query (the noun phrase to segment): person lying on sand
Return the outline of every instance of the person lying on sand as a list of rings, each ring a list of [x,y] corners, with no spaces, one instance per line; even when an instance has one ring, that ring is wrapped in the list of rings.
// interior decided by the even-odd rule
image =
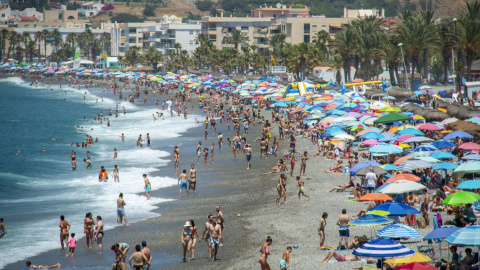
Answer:
[[[355,255],[348,255],[344,257],[339,253],[333,250],[332,249],[322,261],[318,261],[322,263],[327,263],[332,257],[336,259],[338,262],[351,261],[360,261],[361,259]]]
[[[29,269],[44,269],[55,268],[59,268],[61,267],[60,263],[58,263],[54,265],[49,266],[35,265],[31,265],[33,264],[29,261],[26,261],[26,267]]]
[[[343,185],[339,185],[337,186],[332,188],[331,190],[325,192],[327,193],[331,192],[335,190],[342,190],[342,191],[346,189],[346,188],[355,187],[355,185],[351,179],[348,184]]]
[[[272,168],[272,171],[264,173],[267,174],[277,173],[279,172],[288,171],[288,169],[285,164],[283,160],[281,159],[280,159],[275,167]]]

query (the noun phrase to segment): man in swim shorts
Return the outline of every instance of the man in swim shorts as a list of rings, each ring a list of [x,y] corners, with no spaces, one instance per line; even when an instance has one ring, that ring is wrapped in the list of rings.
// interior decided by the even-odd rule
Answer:
[[[292,247],[290,246],[288,246],[286,250],[287,251],[284,251],[282,259],[280,261],[280,269],[283,270],[287,270],[287,267],[289,267],[289,256],[292,251]]]
[[[222,231],[221,226],[217,223],[217,219],[216,217],[212,217],[212,222],[209,226],[208,229],[210,237],[210,243],[212,250],[212,261],[213,261],[217,260],[217,256],[218,248],[220,245],[220,240],[222,236]]]
[[[202,240],[206,241],[207,243],[209,255],[208,259],[211,259],[212,257],[212,251],[211,247],[210,242],[209,228],[212,223],[212,219],[213,217],[212,215],[208,215],[208,220],[205,224],[205,227],[202,236]]]
[[[349,222],[350,224],[351,219],[346,213],[346,209],[342,209],[342,214],[338,217],[337,222],[338,227],[339,225],[339,234],[340,236],[338,250],[341,250],[342,240],[346,241],[345,242],[345,248],[348,248],[349,227]]]
[[[245,149],[246,158],[247,162],[247,169],[250,169],[251,167],[251,163],[252,149],[250,144],[246,144]]]
[[[126,226],[130,226],[129,225],[127,221],[127,218],[125,214],[124,207],[126,204],[123,198],[123,193],[121,193],[120,192],[119,197],[117,200],[117,222],[118,224],[122,224],[122,217],[125,222]]]
[[[0,218],[0,239],[4,237],[5,235],[6,234],[7,234],[6,228],[4,223],[4,219],[2,218]]]
[[[189,196],[189,191],[187,186],[187,182],[188,176],[186,173],[186,172],[185,168],[182,173],[180,175],[178,179],[178,183],[180,186],[180,193],[179,197],[181,198],[182,189],[185,188],[186,191],[188,196]]]
[[[189,171],[189,185],[188,190],[193,189],[194,193],[196,193],[196,169],[194,168],[194,164],[191,164],[191,169]]]
[[[149,270],[151,265],[152,257],[151,251],[150,250],[147,246],[147,242],[146,241],[142,241],[142,251],[147,259],[147,261],[144,265],[144,270]]]

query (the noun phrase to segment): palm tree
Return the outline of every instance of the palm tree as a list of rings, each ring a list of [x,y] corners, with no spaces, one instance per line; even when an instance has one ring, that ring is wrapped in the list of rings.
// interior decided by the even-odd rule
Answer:
[[[248,42],[248,38],[246,34],[243,33],[239,30],[235,29],[228,35],[224,36],[223,41],[229,44],[233,44],[235,49],[240,50],[239,47],[240,44],[244,44]]]
[[[333,53],[339,54],[343,62],[344,76],[345,82],[350,81],[351,76],[350,65],[351,67],[351,62],[354,52],[353,46],[355,37],[355,33],[352,27],[348,26],[343,29],[335,34],[335,39],[331,43],[330,47]]]
[[[7,56],[7,58],[10,58],[10,53],[14,51],[18,42],[19,42],[19,34],[15,31],[13,30],[9,32],[8,38],[9,46]]]
[[[55,46],[55,51],[57,51],[59,47],[60,42],[62,39],[61,40],[61,35],[58,29],[59,28],[55,28],[51,33],[50,37],[53,38],[54,48]]]
[[[399,38],[397,34],[393,32],[389,32],[381,37],[380,42],[380,51],[386,62],[388,67],[390,79],[392,85],[396,85],[400,79],[398,71],[398,66],[401,59],[401,50],[398,45],[400,42]]]
[[[272,50],[272,53],[274,57],[278,57],[278,55],[285,45],[286,34],[280,33],[281,34],[276,34],[272,36],[268,39],[268,43]]]
[[[38,46],[38,52],[37,50],[38,56],[38,61],[41,57],[41,42],[43,39],[43,33],[40,31],[36,31],[38,32],[35,32],[34,36],[34,40],[35,40]]]
[[[155,71],[156,73],[158,70],[158,65],[164,61],[164,57],[163,56],[156,48],[152,47],[150,47],[146,56],[147,61],[152,65],[152,67]]]
[[[334,72],[335,74],[335,78],[336,84],[340,85],[342,81],[341,70],[343,66],[343,64],[342,57],[338,54],[336,54],[332,56],[328,65],[329,66],[329,70]]]
[[[100,39],[102,47],[102,51],[107,53],[107,55],[110,51],[111,35],[112,34],[105,32],[101,34]]]
[[[0,55],[1,59],[0,60],[2,60],[4,56],[6,48],[6,41],[8,40],[9,30],[7,29],[2,29],[0,33]]]
[[[455,45],[455,38],[451,28],[453,28],[450,23],[441,23],[437,25],[437,34],[439,38],[439,49],[441,50],[441,54],[443,59],[443,83],[446,84],[448,80],[448,71],[450,66],[451,56],[451,52]]]
[[[480,50],[480,2],[476,1],[470,3],[466,2],[466,7],[462,11],[457,25],[458,27],[458,38],[459,46],[465,55],[466,64],[467,70],[467,80],[471,80],[471,68],[474,57]],[[458,81],[462,77],[460,73]]]
[[[312,71],[315,66],[319,64],[324,60],[317,46],[313,44],[307,43],[301,43],[293,46],[293,50],[289,60],[289,68],[297,74],[297,79],[305,78],[307,74]]]
[[[428,64],[428,54],[430,50],[437,46],[439,41],[437,32],[436,30],[437,16],[434,15],[434,11],[422,11],[419,15],[422,23],[425,29],[427,29],[430,34],[431,35],[434,42],[433,44],[427,44],[423,52],[423,77],[424,79],[428,78],[428,71],[429,73]]]
[[[326,30],[322,30],[317,33],[316,32],[316,37],[315,42],[319,47],[320,50],[323,54],[325,59],[329,58],[328,57],[328,53],[327,46],[331,41],[330,34],[325,31]]]
[[[50,36],[50,32],[47,29],[43,29],[45,30],[42,30],[42,38],[44,42],[45,61],[46,63],[47,61],[47,48],[46,50],[47,44],[47,40]]]
[[[125,59],[130,66],[135,66],[139,59],[139,50],[141,49],[136,46],[131,46],[125,54]]]
[[[36,45],[36,41],[34,40],[30,40],[25,48],[25,50],[29,60],[28,60],[31,64],[33,61],[33,56],[35,53]]]

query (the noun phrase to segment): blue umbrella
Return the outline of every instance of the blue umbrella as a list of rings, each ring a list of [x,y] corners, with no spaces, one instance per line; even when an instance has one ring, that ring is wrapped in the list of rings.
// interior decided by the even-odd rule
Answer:
[[[436,229],[429,233],[423,238],[424,240],[435,239],[441,239],[449,237],[453,232],[454,232],[461,228],[459,227],[443,227]]]
[[[480,161],[470,161],[465,163],[464,163],[459,166],[455,169],[455,172],[460,172],[471,173],[480,172]]]
[[[459,246],[480,246],[480,226],[478,225],[472,225],[474,226],[470,226],[462,228],[452,233],[446,240],[448,243]]]
[[[365,139],[379,139],[384,137],[380,134],[376,132],[368,132],[360,136],[360,138]]]
[[[394,224],[396,225],[388,225],[377,234],[378,239],[379,238],[391,238],[389,239],[396,238],[422,238],[422,236],[418,234],[418,232],[409,226],[398,224]]]
[[[421,212],[414,208],[410,206],[404,204],[393,202],[386,202],[388,203],[381,204],[374,207],[369,210],[370,211],[378,210],[382,211],[386,211],[390,213],[389,216],[405,216],[408,214],[420,214]]]
[[[453,140],[457,138],[457,137],[461,139],[463,138],[467,138],[471,139],[474,137],[465,131],[457,130],[458,131],[454,131],[444,136],[443,139],[447,141],[449,140]]]
[[[381,164],[377,162],[373,161],[363,161],[356,164],[350,168],[350,172],[355,172],[361,169],[362,168],[369,166],[381,166]]]
[[[395,154],[402,153],[403,151],[403,149],[401,147],[394,145],[383,143],[382,144],[376,145],[371,147],[369,150],[370,153],[385,154]]]
[[[475,189],[480,188],[480,180],[468,180],[460,183],[457,187],[457,189]]]
[[[378,140],[380,142],[385,142],[394,141],[398,138],[395,136],[389,136],[387,137],[388,136],[384,137]]]
[[[378,240],[373,240],[366,243],[354,251],[353,254],[354,255],[362,257],[383,258],[387,258],[411,256],[415,254],[415,252],[401,244],[396,241],[387,239],[376,239]]]
[[[388,137],[395,136],[395,134],[391,132],[384,132],[380,134],[383,135],[381,136]]]
[[[446,159],[455,158],[455,155],[451,154],[452,153],[441,151],[437,151],[439,152],[435,152],[430,155],[430,157],[432,157],[438,159]]]
[[[288,104],[287,104],[283,102],[279,102],[281,103],[277,103],[276,102],[275,107],[288,107]]]
[[[454,143],[448,142],[444,140],[439,140],[434,142],[433,141],[432,145],[439,149],[450,148],[450,147],[454,147],[455,145]]]
[[[469,160],[480,160],[480,154],[471,154],[467,155],[463,157],[462,158],[462,159]]]
[[[437,164],[432,167],[435,170],[442,170],[455,169],[459,166],[457,164],[446,162],[442,162]]]
[[[383,166],[383,169],[388,170],[386,171],[390,170],[394,170],[398,167],[396,165],[390,164],[385,164],[387,165]]]
[[[379,215],[371,214],[367,214],[361,216],[354,220],[350,223],[352,226],[360,226],[375,225],[379,225],[392,223],[392,220],[389,219]]]
[[[437,148],[431,145],[423,145],[419,146],[413,149],[411,152],[433,152],[438,150]]]
[[[400,135],[414,135],[414,136],[418,135],[422,136],[425,135],[423,132],[417,129],[413,128],[409,128],[402,130],[397,133]]]

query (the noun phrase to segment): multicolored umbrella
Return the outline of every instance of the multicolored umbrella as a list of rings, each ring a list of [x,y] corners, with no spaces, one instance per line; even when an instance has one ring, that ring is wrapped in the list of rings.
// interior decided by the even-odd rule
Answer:
[[[402,257],[411,256],[415,254],[415,252],[401,244],[396,241],[387,239],[376,239],[378,240],[373,240],[366,243],[355,250],[352,254],[361,257],[384,258]]]
[[[350,225],[355,226],[368,226],[379,225],[388,224],[392,223],[392,220],[379,215],[370,214],[366,214],[359,217],[351,222]]]
[[[389,216],[405,216],[408,214],[420,214],[421,212],[414,208],[408,205],[403,204],[395,202],[386,202],[388,203],[381,204],[374,207],[370,209],[370,211],[374,211],[376,210],[389,212]]]
[[[460,229],[454,232],[448,237],[446,239],[447,242],[454,245],[461,246],[480,246],[480,226],[478,225],[474,225],[472,226],[468,226]]]

